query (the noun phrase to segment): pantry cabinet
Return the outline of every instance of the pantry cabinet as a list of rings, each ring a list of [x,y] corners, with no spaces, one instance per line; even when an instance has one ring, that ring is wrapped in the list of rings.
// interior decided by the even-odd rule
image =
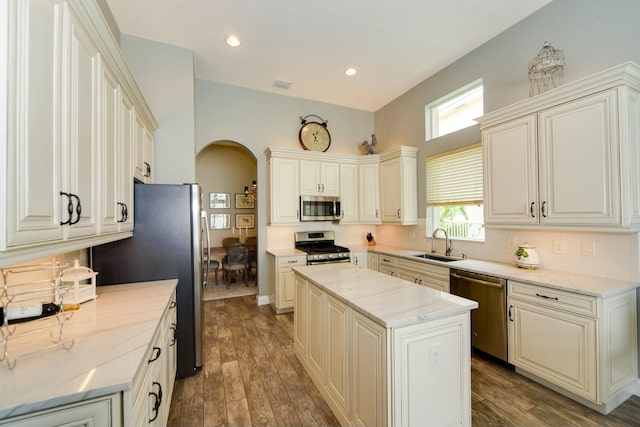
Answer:
[[[152,141],[156,124],[94,2],[74,0],[57,1],[43,0],[16,0],[2,3],[0,17],[7,33],[0,38],[0,50],[7,53],[6,61],[0,62],[0,73],[7,77],[0,82],[3,109],[0,143],[6,176],[0,183],[0,219],[0,265],[9,265],[130,236],[133,222],[120,224],[125,203],[133,218],[131,168],[123,135],[123,108],[137,111],[148,132],[146,139]],[[125,92],[129,106],[125,107],[122,100]]]
[[[380,190],[381,222],[386,223],[395,223],[405,225],[417,225],[417,147],[400,147],[381,154],[380,171]]]
[[[300,160],[300,174],[301,178],[300,193],[304,195],[336,196],[340,196],[340,164],[332,162],[325,162],[306,160]]]
[[[508,281],[508,312],[509,362],[515,366],[517,371],[536,380],[542,380],[579,399],[584,399],[589,406],[606,414],[628,397],[629,389],[637,379],[636,305],[635,290],[608,298],[602,298],[574,293],[515,281]]]
[[[485,223],[489,226],[531,225],[568,228],[609,229],[615,228],[636,229],[640,226],[638,165],[640,146],[639,126],[640,122],[639,97],[640,79],[631,76],[638,67],[633,64],[624,64],[594,76],[522,102],[487,115],[480,119],[483,136],[485,191]]]

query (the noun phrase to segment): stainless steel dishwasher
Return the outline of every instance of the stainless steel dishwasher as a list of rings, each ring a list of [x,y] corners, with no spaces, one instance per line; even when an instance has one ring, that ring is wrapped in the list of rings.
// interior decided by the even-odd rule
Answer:
[[[504,279],[460,270],[450,269],[450,293],[478,302],[479,306],[476,310],[471,310],[471,346],[506,362],[507,358],[506,280]]]

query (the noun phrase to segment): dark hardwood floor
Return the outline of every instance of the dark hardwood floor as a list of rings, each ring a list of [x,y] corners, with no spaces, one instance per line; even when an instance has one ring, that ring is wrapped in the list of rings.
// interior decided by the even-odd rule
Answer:
[[[205,302],[204,365],[201,373],[176,381],[168,423],[172,427],[259,426],[339,426],[338,422],[297,359],[293,351],[293,314],[274,315],[269,306],[256,306],[255,295]],[[507,367],[479,355],[472,355],[472,417],[474,426],[564,426],[597,427],[640,426],[640,397],[633,396],[606,417],[517,374]]]

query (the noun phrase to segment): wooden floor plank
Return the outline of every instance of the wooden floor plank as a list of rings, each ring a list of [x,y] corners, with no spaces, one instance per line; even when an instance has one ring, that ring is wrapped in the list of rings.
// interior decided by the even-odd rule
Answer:
[[[195,427],[236,426],[340,426],[337,420],[293,352],[293,313],[275,315],[269,306],[256,306],[255,295],[205,302],[205,323],[203,329],[203,368],[200,373],[177,381],[173,392],[168,425]],[[476,353],[471,358],[472,380],[472,422],[474,427],[517,427],[524,426],[547,427],[640,427],[640,397],[632,396],[609,415],[605,416],[534,382],[514,372],[513,367]]]

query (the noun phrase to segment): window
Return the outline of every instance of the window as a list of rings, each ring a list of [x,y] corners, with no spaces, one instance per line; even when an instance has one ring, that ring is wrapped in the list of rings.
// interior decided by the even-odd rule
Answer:
[[[436,228],[444,228],[451,239],[484,240],[483,198],[482,151],[481,144],[475,144],[464,148],[439,154],[426,158],[427,220],[427,232],[430,237]]]
[[[480,79],[432,103],[428,104],[425,108],[426,120],[426,141],[430,140],[470,126],[476,123],[473,119],[483,115],[483,87],[482,80]]]

